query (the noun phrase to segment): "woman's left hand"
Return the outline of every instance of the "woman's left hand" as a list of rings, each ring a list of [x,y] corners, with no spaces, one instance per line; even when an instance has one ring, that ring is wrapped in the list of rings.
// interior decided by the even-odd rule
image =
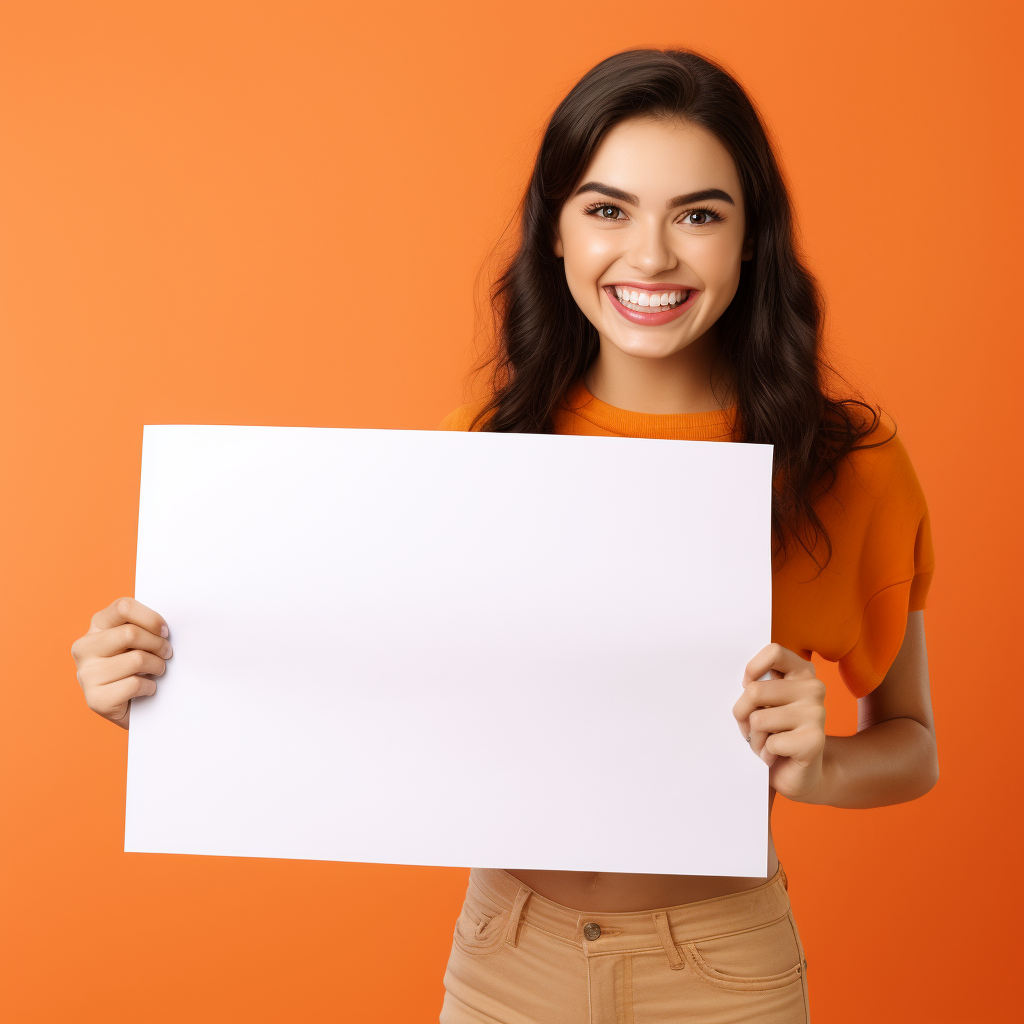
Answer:
[[[778,792],[795,801],[813,802],[822,780],[822,762],[825,743],[825,686],[815,675],[813,663],[777,644],[770,644],[747,664],[743,679],[744,691],[732,710],[743,736],[749,739],[751,749],[770,766],[770,783]],[[759,678],[770,673],[769,679]]]

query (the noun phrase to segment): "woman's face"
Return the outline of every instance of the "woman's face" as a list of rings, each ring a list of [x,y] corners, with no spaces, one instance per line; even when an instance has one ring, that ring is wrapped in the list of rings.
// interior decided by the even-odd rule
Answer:
[[[565,203],[558,221],[555,254],[563,258],[568,286],[578,305],[599,333],[603,344],[611,343],[626,354],[657,359],[679,352],[707,332],[730,303],[739,284],[741,260],[750,258],[752,248],[745,244],[745,215],[738,174],[729,152],[710,132],[689,123],[642,117],[618,123],[603,139],[575,194]]]

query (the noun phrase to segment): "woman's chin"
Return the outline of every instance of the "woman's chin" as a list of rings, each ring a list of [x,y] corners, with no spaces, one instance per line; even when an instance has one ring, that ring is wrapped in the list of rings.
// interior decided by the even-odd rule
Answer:
[[[689,343],[689,339],[671,338],[658,338],[652,334],[646,335],[631,334],[624,337],[606,336],[607,340],[620,352],[629,356],[654,360],[666,358],[675,354],[685,347]]]

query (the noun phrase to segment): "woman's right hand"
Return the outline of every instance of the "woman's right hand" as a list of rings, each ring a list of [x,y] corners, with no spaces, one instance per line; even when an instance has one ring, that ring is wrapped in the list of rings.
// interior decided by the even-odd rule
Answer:
[[[161,616],[133,598],[122,597],[94,615],[88,632],[73,643],[71,653],[78,667],[77,676],[90,709],[123,728],[127,728],[132,697],[153,695],[156,690],[156,680],[148,677],[162,675],[172,652],[167,624]]]

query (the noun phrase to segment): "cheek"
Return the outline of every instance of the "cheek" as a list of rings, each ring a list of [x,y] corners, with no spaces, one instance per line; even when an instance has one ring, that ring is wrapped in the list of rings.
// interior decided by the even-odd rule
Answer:
[[[742,240],[723,234],[695,240],[693,245],[688,247],[687,262],[700,278],[705,288],[710,292],[716,292],[724,290],[734,290],[740,276],[742,249]]]
[[[615,258],[613,241],[610,233],[581,231],[570,230],[562,234],[567,277],[582,284],[596,281],[605,271],[610,262]]]

